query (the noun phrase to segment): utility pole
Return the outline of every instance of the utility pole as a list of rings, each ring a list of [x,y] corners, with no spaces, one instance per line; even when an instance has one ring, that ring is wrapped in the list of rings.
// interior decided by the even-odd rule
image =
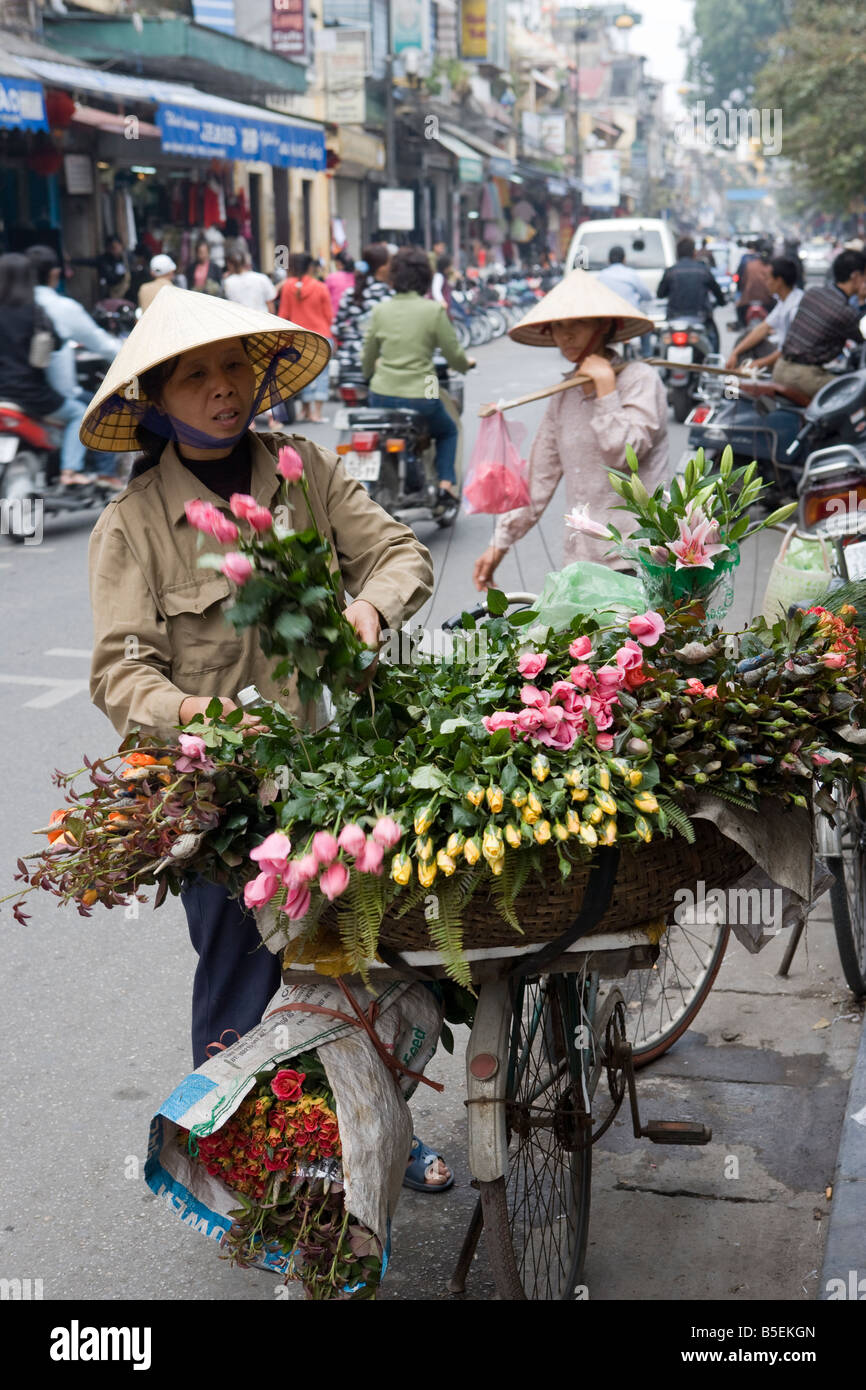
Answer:
[[[387,15],[387,51],[385,63],[385,111],[386,179],[388,188],[395,188],[397,184],[396,163],[394,102],[393,93],[393,38],[391,6],[391,0],[386,5]]]

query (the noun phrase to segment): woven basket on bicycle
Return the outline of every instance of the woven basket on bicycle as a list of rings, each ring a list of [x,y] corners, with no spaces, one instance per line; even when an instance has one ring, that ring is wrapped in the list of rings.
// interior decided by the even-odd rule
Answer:
[[[729,887],[753,867],[753,858],[707,820],[694,820],[695,842],[691,846],[680,836],[654,840],[650,847],[623,845],[610,906],[593,931],[597,932],[619,930],[672,915],[679,890],[692,889],[702,880],[706,892]],[[537,878],[531,878],[515,902],[515,912],[524,929],[526,942],[554,941],[572,924],[581,907],[590,872],[589,865],[575,865],[567,879],[561,878],[555,849],[549,848],[546,861],[550,873],[543,891]],[[492,896],[479,889],[471,898],[464,917],[464,943],[467,948],[493,948],[520,944],[521,939],[501,915]],[[430,949],[431,941],[422,904],[400,917],[385,916],[378,935],[382,945],[398,951]]]

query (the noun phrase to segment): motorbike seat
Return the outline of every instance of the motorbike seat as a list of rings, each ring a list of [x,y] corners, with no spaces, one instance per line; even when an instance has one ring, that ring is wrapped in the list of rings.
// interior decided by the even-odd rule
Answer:
[[[763,381],[754,381],[740,380],[739,387],[741,394],[754,398],[765,396],[774,397],[781,397],[791,402],[794,406],[805,407],[809,404],[810,398],[802,392],[794,388],[786,386],[773,380]]]

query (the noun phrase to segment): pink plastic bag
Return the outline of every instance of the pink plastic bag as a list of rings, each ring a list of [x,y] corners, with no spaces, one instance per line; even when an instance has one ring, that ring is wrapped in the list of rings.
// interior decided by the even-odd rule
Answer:
[[[527,466],[517,449],[522,442],[526,427],[517,423],[513,428],[517,442],[512,438],[501,410],[491,416],[483,418],[473,451],[463,493],[464,509],[467,514],[479,513],[494,514],[504,513],[529,505],[530,499],[527,478]]]

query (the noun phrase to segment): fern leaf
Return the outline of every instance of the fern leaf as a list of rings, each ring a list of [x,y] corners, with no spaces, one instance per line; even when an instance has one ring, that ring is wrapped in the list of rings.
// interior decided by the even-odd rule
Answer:
[[[671,823],[685,839],[688,844],[694,844],[696,837],[695,831],[690,819],[682,807],[667,797],[658,797],[659,806],[663,809]]]
[[[450,879],[441,880],[435,895],[437,908],[436,915],[427,915],[427,927],[433,947],[442,955],[447,973],[456,983],[471,989],[471,968],[463,953],[462,898],[463,886]]]
[[[525,850],[514,852],[506,850],[502,873],[493,879],[492,890],[496,908],[507,923],[520,934],[524,934],[514,908],[515,901],[527,881],[531,867],[530,856]]]
[[[365,985],[369,985],[369,961],[375,957],[378,946],[379,932],[385,908],[385,895],[384,886],[376,876],[371,874],[352,873],[348,888],[340,900],[340,909],[338,918],[341,941],[350,962],[351,969],[361,975]]]
[[[720,788],[713,787],[713,794],[721,799],[725,800],[741,809],[755,811],[757,807],[754,799]]]

